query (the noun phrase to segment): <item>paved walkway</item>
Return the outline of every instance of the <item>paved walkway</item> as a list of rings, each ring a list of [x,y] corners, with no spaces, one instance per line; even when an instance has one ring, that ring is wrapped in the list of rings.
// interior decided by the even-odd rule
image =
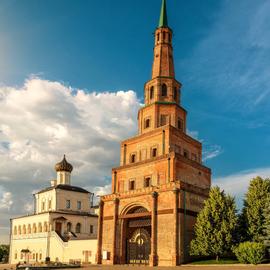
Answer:
[[[150,269],[157,270],[200,270],[198,269],[207,270],[246,270],[270,270],[270,265],[260,265],[256,266],[244,265],[231,265],[221,266],[213,265],[209,266],[189,265],[174,267],[157,267],[137,266],[126,266],[122,265],[110,266],[100,266],[92,265],[94,266],[89,266],[83,269],[92,270],[152,270]]]
[[[209,266],[189,265],[174,267],[158,267],[136,266],[128,266],[124,265],[108,266],[102,266],[92,265],[81,268],[83,270],[152,270],[150,269],[157,270],[200,270],[198,269],[205,270],[270,270],[270,264],[268,265],[260,265],[256,266],[244,265],[227,265],[221,266],[213,265]],[[13,265],[7,265],[0,264],[0,270],[14,270],[17,268]]]

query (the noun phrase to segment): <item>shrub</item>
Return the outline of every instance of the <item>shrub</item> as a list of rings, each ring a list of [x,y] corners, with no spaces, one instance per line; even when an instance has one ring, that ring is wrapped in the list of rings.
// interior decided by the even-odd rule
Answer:
[[[256,265],[261,263],[264,258],[265,254],[265,247],[262,243],[250,242],[246,242],[239,244],[239,246],[233,248],[233,250],[238,260],[242,263],[247,263],[254,264]]]

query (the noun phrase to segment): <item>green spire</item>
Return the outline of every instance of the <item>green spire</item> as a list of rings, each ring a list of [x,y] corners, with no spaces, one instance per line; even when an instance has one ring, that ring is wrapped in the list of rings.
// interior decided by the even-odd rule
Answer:
[[[158,25],[159,29],[161,27],[168,27],[168,20],[167,15],[166,4],[166,0],[162,0],[161,15],[160,13],[159,26]]]

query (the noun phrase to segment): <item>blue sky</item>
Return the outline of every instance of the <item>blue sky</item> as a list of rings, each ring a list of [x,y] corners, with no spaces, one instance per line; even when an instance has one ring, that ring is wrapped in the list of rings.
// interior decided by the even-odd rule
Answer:
[[[119,154],[118,144],[120,140],[136,132],[136,112],[143,96],[143,87],[145,82],[150,79],[153,47],[153,33],[158,22],[161,0],[138,0],[134,1],[114,0],[91,0],[87,1],[55,0],[28,0],[24,1],[0,0],[0,91],[0,100],[6,100],[6,104],[16,103],[18,106],[9,107],[0,113],[10,122],[0,121],[0,152],[2,159],[2,167],[16,160],[18,174],[0,173],[0,199],[5,207],[0,208],[7,217],[24,212],[31,204],[27,199],[21,198],[24,208],[14,208],[20,179],[28,188],[23,191],[24,197],[47,183],[47,177],[54,176],[53,167],[57,152],[51,153],[40,150],[39,142],[47,144],[50,139],[34,134],[33,122],[25,122],[26,130],[17,129],[19,120],[12,117],[19,111],[26,114],[41,115],[38,122],[49,123],[49,115],[57,112],[53,110],[66,111],[70,119],[79,113],[75,108],[85,100],[99,105],[89,104],[89,112],[84,102],[85,110],[95,116],[92,120],[95,124],[96,118],[106,119],[107,127],[96,122],[96,134],[108,134],[110,126],[112,144],[108,138],[101,145],[109,147],[117,153],[105,157],[105,162],[100,161],[100,167],[104,174],[96,173],[96,178],[88,186],[86,177],[80,177],[81,169],[76,176],[79,184],[100,190],[109,185],[110,179],[110,170]],[[256,175],[270,176],[269,148],[270,144],[270,108],[269,104],[270,88],[270,0],[209,0],[199,1],[167,0],[169,23],[174,32],[174,53],[176,78],[183,83],[182,104],[188,111],[188,129],[190,134],[203,142],[205,162],[213,171],[213,180],[240,199],[247,187],[248,179]],[[59,151],[70,152],[71,159],[79,166],[94,157],[97,149],[101,151],[100,140],[89,140],[85,137],[77,143],[96,145],[91,151],[77,162],[73,144],[70,149],[62,144],[58,147],[58,156],[63,154]],[[58,122],[46,127],[47,133],[57,141],[66,136],[70,124],[67,119],[67,126],[61,126]],[[43,89],[57,89],[70,101],[64,106],[61,98],[55,106],[51,105],[59,96],[52,98],[47,96]],[[23,104],[17,101],[15,93],[25,91],[30,93],[34,89],[41,89],[34,101],[29,102],[33,95],[29,95]],[[78,93],[79,88],[90,95],[77,98],[75,104],[63,91]],[[45,156],[53,163],[49,167],[39,168],[43,164],[38,157]],[[48,100],[52,102],[41,110],[35,111],[34,102],[45,104]],[[77,133],[81,123],[71,122]],[[130,125],[130,129],[122,132],[124,124]],[[27,154],[22,151],[26,146],[31,148]],[[37,175],[39,180],[33,179],[30,173]],[[116,112],[118,107],[123,109],[124,113]],[[27,165],[29,169],[29,175],[23,169]],[[0,227],[4,230],[8,225],[3,223]],[[12,129],[16,129],[16,136],[11,134]],[[41,93],[48,99],[43,101]],[[107,107],[111,112],[106,114]],[[108,115],[114,115],[107,120]],[[40,136],[40,141],[34,139]]]

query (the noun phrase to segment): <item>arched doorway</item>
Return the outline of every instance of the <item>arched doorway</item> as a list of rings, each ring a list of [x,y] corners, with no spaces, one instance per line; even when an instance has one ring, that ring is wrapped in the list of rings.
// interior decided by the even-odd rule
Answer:
[[[129,264],[145,264],[145,265],[149,264],[149,258],[151,251],[151,218],[150,213],[146,208],[142,207],[135,207],[127,213],[126,228],[126,263]]]

